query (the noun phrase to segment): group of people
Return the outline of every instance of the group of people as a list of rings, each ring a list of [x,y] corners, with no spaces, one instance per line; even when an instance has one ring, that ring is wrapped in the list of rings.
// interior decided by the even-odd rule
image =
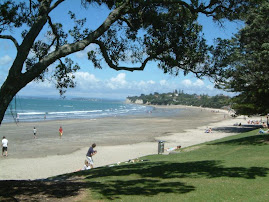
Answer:
[[[7,153],[8,141],[5,136],[3,136],[2,141],[2,156],[8,156]],[[34,139],[38,138],[37,137],[37,130],[35,126],[33,129]],[[59,131],[60,140],[62,138],[63,132],[62,126],[60,126]]]
[[[76,170],[78,171],[83,170],[87,170],[92,169],[94,164],[93,160],[93,156],[98,152],[95,150],[94,149],[96,146],[95,142],[88,150],[87,154],[86,155],[86,159],[84,163],[84,167],[83,165],[82,169]],[[61,140],[63,133],[63,129],[61,125],[59,129],[59,134]],[[34,138],[36,138],[37,129],[35,127],[33,128]],[[5,150],[7,151],[7,146],[6,146]],[[3,146],[3,150],[4,152],[4,148]],[[5,138],[4,136],[3,138]],[[5,144],[7,145],[7,143]],[[3,153],[2,154],[3,156]]]
[[[248,122],[246,123],[253,125],[262,125],[264,129],[265,128],[269,128],[269,122],[268,118],[269,120],[269,115],[267,115],[266,119],[267,117],[267,121],[265,122],[266,121],[262,121],[262,118],[260,121],[256,120],[248,120]]]
[[[88,150],[88,152],[86,154],[86,160],[85,160],[83,168],[76,171],[84,170],[87,170],[92,169],[94,164],[93,157],[97,152],[97,151],[93,149],[97,146],[96,145],[95,142]],[[3,136],[2,141],[2,156],[8,156],[7,147],[8,149],[8,141],[5,136]],[[34,138],[36,138],[37,129],[35,127],[33,128]],[[63,131],[61,126],[59,130],[60,137],[61,139]]]
[[[253,125],[260,125],[261,123],[261,121],[255,120],[248,120],[248,122],[246,123]]]
[[[90,148],[89,148],[87,153],[86,154],[86,159],[84,163],[84,167],[83,165],[82,169],[79,169],[75,171],[87,170],[92,169],[94,164],[93,157],[97,152],[98,151],[93,149],[97,146],[96,145],[94,142]]]
[[[63,135],[63,129],[61,125],[59,129],[59,133],[60,139],[61,139]],[[35,126],[33,129],[34,139],[38,138],[37,137],[37,130]]]

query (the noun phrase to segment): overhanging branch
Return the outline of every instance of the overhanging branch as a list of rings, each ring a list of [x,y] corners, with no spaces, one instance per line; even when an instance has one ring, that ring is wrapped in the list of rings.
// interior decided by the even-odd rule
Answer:
[[[110,59],[106,51],[106,47],[105,47],[104,43],[100,42],[102,41],[94,40],[93,43],[97,44],[99,46],[103,56],[106,62],[109,66],[109,67],[118,71],[121,70],[132,71],[130,72],[137,71],[143,71],[148,61],[152,60],[154,58],[150,57],[146,58],[143,63],[142,63],[140,67],[132,67],[118,66],[114,64],[113,63]]]
[[[42,73],[46,68],[60,58],[64,57],[70,54],[80,51],[84,49],[96,39],[109,29],[110,26],[122,15],[126,12],[127,3],[125,3],[120,6],[111,12],[107,18],[95,31],[90,33],[85,39],[70,44],[66,44],[60,47],[54,51],[50,53],[43,58],[36,64],[31,69],[30,71],[25,71],[27,72],[23,73],[24,80],[26,84],[30,82],[36,77]],[[58,4],[62,2],[63,1],[58,1]],[[48,19],[47,16],[46,19]]]
[[[11,40],[14,44],[17,50],[18,50],[19,46],[18,42],[17,41],[13,36],[9,35],[0,35],[0,38],[7,39]]]
[[[152,4],[167,5],[171,4],[175,4],[180,5],[188,9],[193,13],[202,13],[207,15],[211,15],[215,13],[218,9],[224,10],[228,10],[232,8],[235,4],[234,5],[234,1],[230,1],[228,5],[226,6],[224,6],[223,1],[215,0],[211,0],[206,7],[203,3],[199,3],[201,4],[197,6],[193,6],[188,3],[184,1],[174,0],[148,0],[144,2],[144,5],[150,6]]]
[[[55,5],[52,5],[49,12],[56,8],[58,5],[64,1],[66,0],[58,0],[58,1],[53,4]]]

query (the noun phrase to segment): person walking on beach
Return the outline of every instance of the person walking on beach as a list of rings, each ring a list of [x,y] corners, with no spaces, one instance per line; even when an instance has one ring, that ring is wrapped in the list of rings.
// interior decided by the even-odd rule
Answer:
[[[35,126],[33,129],[34,139],[36,139],[37,128],[36,130]]]
[[[91,168],[93,168],[93,161],[92,156],[96,154],[97,152],[97,151],[93,149],[97,146],[96,145],[94,142],[91,147],[89,149],[86,155],[86,157],[88,161],[88,163],[89,163]]]
[[[17,113],[16,119],[16,123],[19,123],[19,114]]]
[[[9,155],[7,153],[8,141],[5,136],[3,136],[2,143],[2,156],[6,156]],[[5,152],[5,155],[4,154]]]
[[[59,134],[61,140],[63,133],[63,129],[61,125],[59,129]]]

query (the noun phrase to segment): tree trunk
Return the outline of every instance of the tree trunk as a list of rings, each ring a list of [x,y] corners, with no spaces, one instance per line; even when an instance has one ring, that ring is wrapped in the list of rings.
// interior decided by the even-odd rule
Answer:
[[[6,111],[9,105],[13,98],[26,84],[19,82],[21,80],[15,77],[9,76],[8,76],[6,80],[2,86],[0,90],[0,126],[2,122]]]

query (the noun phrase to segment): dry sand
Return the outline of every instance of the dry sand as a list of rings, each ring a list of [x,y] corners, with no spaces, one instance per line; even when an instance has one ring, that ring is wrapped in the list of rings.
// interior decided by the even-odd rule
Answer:
[[[116,117],[86,120],[71,120],[49,121],[30,123],[20,123],[17,125],[13,123],[6,124],[2,124],[0,128],[1,135],[5,135],[9,141],[9,148],[8,146],[9,157],[0,157],[0,180],[15,179],[40,179],[61,174],[72,172],[82,167],[85,159],[85,155],[90,145],[95,142],[98,153],[94,157],[95,167],[103,166],[120,162],[127,161],[131,159],[152,154],[157,154],[158,150],[158,141],[161,140],[165,141],[165,148],[174,147],[181,144],[182,148],[236,134],[243,128],[234,125],[234,123],[247,123],[242,116],[232,120],[227,111],[222,110],[218,111],[210,109],[206,109],[182,106],[171,106],[161,107],[159,106],[151,113],[141,116]],[[64,131],[62,140],[58,135],[58,129],[60,125],[63,126]],[[32,130],[34,126],[37,128],[37,139],[33,138]],[[213,132],[208,134],[204,132],[207,127],[213,128]],[[171,113],[171,109],[175,112],[179,109],[185,109],[177,113]]]

